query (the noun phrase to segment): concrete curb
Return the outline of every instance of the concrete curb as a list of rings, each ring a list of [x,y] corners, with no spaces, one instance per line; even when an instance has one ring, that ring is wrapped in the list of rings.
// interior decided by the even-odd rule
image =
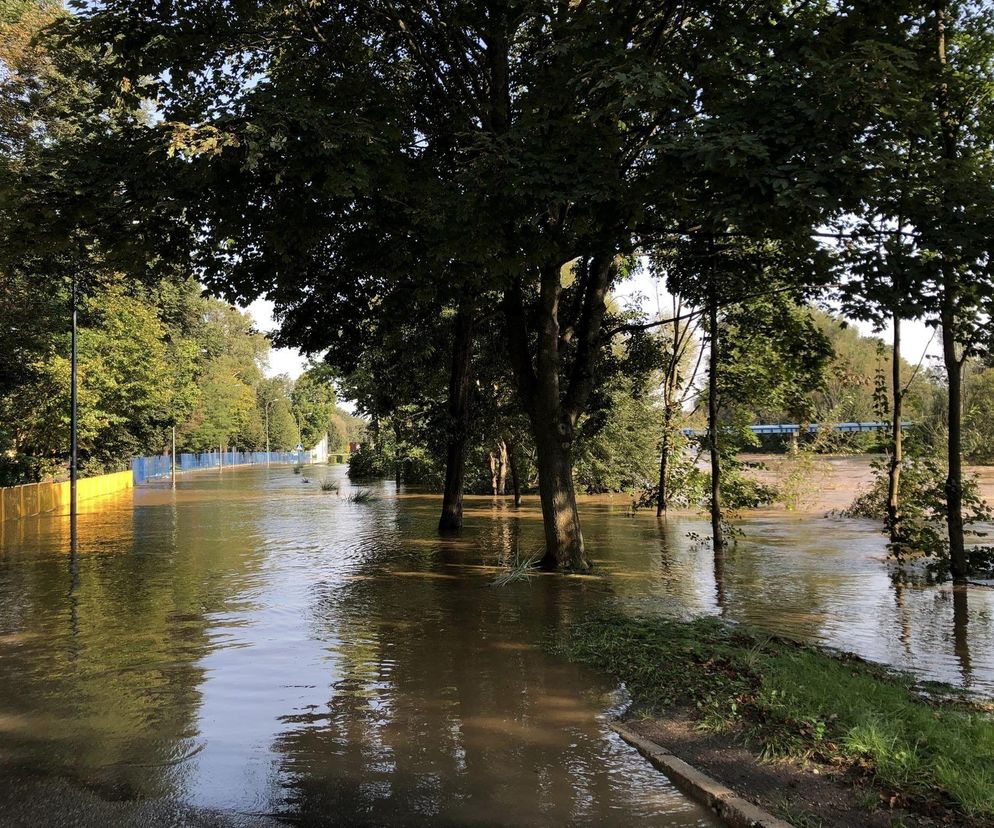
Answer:
[[[625,741],[633,746],[687,795],[710,808],[731,828],[795,828],[790,823],[777,818],[739,796],[728,787],[699,771],[656,743],[644,738],[620,723],[610,723],[611,728]]]

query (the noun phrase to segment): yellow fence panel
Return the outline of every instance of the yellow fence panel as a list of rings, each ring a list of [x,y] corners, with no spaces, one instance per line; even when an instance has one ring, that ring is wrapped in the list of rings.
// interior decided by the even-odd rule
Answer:
[[[52,512],[64,514],[69,511],[71,498],[70,485],[68,481],[53,483],[39,483],[0,489],[0,522]],[[77,480],[77,499],[81,501],[126,490],[133,487],[133,473],[129,471],[120,472]]]
[[[19,519],[22,515],[21,487],[15,487],[5,488],[1,490],[4,504],[4,516],[5,520]]]
[[[39,486],[44,484],[28,484],[21,487],[22,491],[21,500],[22,498],[22,510],[23,516],[29,516],[39,514]]]

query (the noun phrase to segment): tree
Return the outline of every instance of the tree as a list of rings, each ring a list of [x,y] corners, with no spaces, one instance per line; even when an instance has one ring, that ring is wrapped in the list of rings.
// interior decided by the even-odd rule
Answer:
[[[994,186],[994,122],[987,92],[994,81],[994,13],[985,4],[964,0],[901,3],[894,10],[901,21],[897,48],[904,59],[892,65],[893,75],[884,147],[877,157],[885,158],[885,184],[898,194],[888,210],[876,208],[881,199],[872,202],[876,212],[891,220],[892,250],[900,255],[900,263],[890,271],[901,276],[896,294],[920,298],[917,312],[940,330],[948,395],[946,518],[950,549],[950,569],[955,580],[966,578],[969,568],[963,533],[962,416],[963,367],[970,358],[987,354],[991,346],[989,322],[994,301],[994,274],[989,253]]]
[[[664,364],[661,388],[663,425],[660,443],[658,480],[656,492],[656,513],[658,518],[668,510],[671,495],[670,480],[672,472],[671,463],[673,453],[680,450],[682,443],[680,425],[684,409],[697,390],[697,379],[704,350],[700,345],[700,316],[692,312],[678,295],[672,295],[670,318],[659,334],[659,343],[664,355]]]
[[[622,373],[608,379],[599,391],[604,401],[581,422],[577,441],[576,474],[577,483],[590,493],[636,491],[650,485],[657,468],[657,450],[656,428],[660,412],[646,388],[637,388],[634,381]]]
[[[272,451],[293,451],[300,441],[300,433],[292,410],[291,391],[293,383],[286,374],[263,380],[257,388],[258,405],[262,413],[264,424],[268,424],[267,447]]]
[[[301,442],[307,447],[315,446],[328,434],[337,410],[337,399],[333,380],[327,367],[319,364],[311,364],[293,384],[291,394],[293,414],[299,426]]]
[[[460,308],[471,298],[499,295],[511,363],[536,446],[546,539],[545,565],[588,569],[575,498],[572,463],[578,424],[588,408],[601,353],[611,345],[605,299],[640,249],[669,233],[689,230],[700,213],[720,202],[720,215],[708,228],[743,228],[761,213],[773,239],[822,219],[868,103],[852,92],[870,87],[862,40],[865,20],[829,5],[764,2],[567,3],[434,0],[429,4],[368,1],[273,8],[208,1],[192,7],[106,0],[66,28],[68,43],[99,51],[79,73],[97,89],[98,107],[122,101],[153,106],[157,117],[123,141],[169,197],[157,220],[167,224],[168,251],[156,238],[140,237],[172,261],[192,255],[206,284],[235,301],[268,294],[282,319],[281,340],[313,352],[371,348],[369,320],[383,320],[382,303],[405,322],[414,308]],[[113,189],[144,209],[152,202],[127,164],[112,176]],[[453,369],[450,402],[461,396],[463,371]],[[450,405],[451,435],[463,417]]]
[[[932,283],[932,318],[940,325],[949,396],[948,476],[946,482],[947,518],[950,547],[950,568],[954,579],[964,580],[969,571],[963,528],[962,421],[962,374],[964,361],[991,348],[990,322],[994,305],[994,277],[989,248],[994,192],[994,116],[984,95],[977,93],[994,83],[994,18],[990,9],[973,3],[936,1],[932,5],[935,45],[935,60],[929,62],[929,79],[933,81],[935,128],[927,136],[927,169],[923,170],[914,217],[925,250],[935,255]]]
[[[722,442],[734,433],[732,412],[746,410],[760,402],[802,414],[812,391],[819,387],[830,350],[803,305],[805,287],[816,280],[820,258],[809,240],[799,239],[795,250],[775,241],[751,242],[733,233],[717,239],[713,234],[674,239],[668,248],[656,250],[656,265],[666,273],[668,289],[701,309],[708,353],[708,382],[705,397],[708,413],[707,442],[711,474],[709,504],[714,550],[719,553],[725,544],[722,511],[723,465],[731,455]]]
[[[984,367],[974,363],[969,365],[965,373],[964,390],[964,454],[971,462],[989,465],[994,465],[994,367]]]

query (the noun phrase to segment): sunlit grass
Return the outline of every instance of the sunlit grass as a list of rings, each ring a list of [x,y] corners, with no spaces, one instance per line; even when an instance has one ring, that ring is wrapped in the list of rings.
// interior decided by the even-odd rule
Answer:
[[[564,650],[570,657],[594,665],[624,682],[638,710],[652,714],[676,707],[690,708],[704,728],[739,731],[766,757],[814,758],[850,767],[912,803],[926,801],[981,820],[994,816],[994,724],[989,710],[958,695],[955,688],[945,688],[953,700],[937,704],[917,693],[911,677],[860,661],[729,627],[711,619],[687,623],[609,616],[578,625]]]

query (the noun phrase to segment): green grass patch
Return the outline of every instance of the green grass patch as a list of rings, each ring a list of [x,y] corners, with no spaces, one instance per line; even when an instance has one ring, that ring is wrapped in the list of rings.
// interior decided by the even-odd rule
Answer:
[[[560,649],[571,659],[592,665],[624,683],[638,712],[652,715],[677,707],[690,707],[704,728],[739,732],[766,757],[814,758],[862,771],[886,789],[922,806],[947,808],[973,818],[994,818],[994,724],[990,709],[958,696],[954,688],[946,688],[947,700],[933,701],[916,692],[912,678],[848,656],[839,656],[706,619],[688,623],[614,616],[591,619],[578,625]]]

